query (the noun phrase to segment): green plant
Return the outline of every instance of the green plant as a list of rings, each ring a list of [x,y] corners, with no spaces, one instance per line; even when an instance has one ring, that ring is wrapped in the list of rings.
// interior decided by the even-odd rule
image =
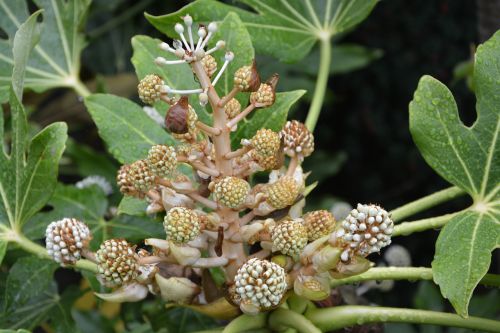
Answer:
[[[259,329],[319,332],[375,322],[394,322],[433,324],[499,332],[499,321],[468,316],[468,303],[477,284],[500,287],[500,276],[488,273],[492,251],[499,246],[500,184],[498,136],[500,129],[499,71],[500,32],[477,49],[473,75],[479,117],[472,127],[462,125],[452,94],[438,81],[428,76],[422,77],[410,107],[410,129],[415,142],[428,164],[454,186],[388,212],[376,204],[359,204],[340,222],[324,209],[303,214],[304,203],[315,184],[308,185],[301,163],[314,152],[314,128],[326,89],[332,36],[354,26],[367,16],[375,2],[353,1],[327,1],[324,25],[319,22],[311,1],[275,2],[273,8],[259,1],[243,1],[260,11],[258,15],[209,0],[195,2],[175,14],[148,18],[162,31],[180,36],[171,44],[140,35],[133,38],[134,55],[132,61],[141,80],[137,92],[143,102],[152,105],[166,123],[159,125],[136,104],[124,98],[107,94],[89,94],[77,79],[72,87],[85,96],[85,104],[110,152],[122,165],[117,174],[117,186],[124,195],[116,211],[108,208],[107,187],[95,179],[81,185],[83,189],[56,183],[57,170],[67,137],[64,123],[52,124],[28,141],[26,113],[21,103],[24,84],[30,88],[29,64],[40,51],[30,51],[39,38],[37,20],[40,11],[30,16],[11,39],[13,69],[9,92],[11,140],[1,154],[0,260],[4,258],[9,243],[39,257],[22,257],[13,265],[5,282],[0,325],[13,329],[30,328],[43,321],[61,333],[76,330],[69,308],[81,291],[69,289],[59,295],[51,276],[57,267],[51,260],[83,272],[93,293],[109,302],[142,302],[151,292],[170,306],[188,308],[216,319],[233,319],[225,328],[214,331],[232,332]],[[434,280],[459,315],[435,311],[351,305],[319,307],[317,302],[329,298],[332,288],[364,280]],[[320,73],[306,127],[302,122],[286,120],[289,108],[305,93],[301,91],[277,92],[278,74],[261,83],[253,45],[287,61],[304,57],[318,38],[321,44]],[[390,244],[392,238],[442,226],[432,267],[375,267],[366,257]],[[459,212],[408,222],[406,218],[467,193],[474,200],[471,206]],[[140,331],[160,331],[162,313],[167,312],[163,302],[140,303],[140,311],[148,320],[130,329]],[[279,9],[300,17],[301,30],[290,26],[291,20],[272,16]],[[79,7],[72,1],[56,3],[73,9],[73,17],[79,17]],[[34,240],[41,237],[46,227],[46,250]],[[196,26],[194,18],[204,21],[212,18],[220,22]],[[76,34],[79,19],[65,27]],[[292,47],[304,34],[302,49]],[[269,177],[264,183],[258,173],[269,172]],[[298,13],[309,11],[311,23]],[[40,211],[48,203],[54,210]],[[287,35],[274,30],[290,31]]]

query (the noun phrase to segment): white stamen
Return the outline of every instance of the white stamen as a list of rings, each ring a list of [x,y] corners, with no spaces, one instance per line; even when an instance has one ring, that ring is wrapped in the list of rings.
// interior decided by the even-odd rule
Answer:
[[[204,27],[200,27],[198,31],[198,33],[199,39],[197,43],[196,50],[199,50],[202,42],[205,37],[207,33],[205,28]]]
[[[216,44],[216,46],[208,50],[205,54],[207,55],[212,53],[216,51],[225,47],[225,41],[221,40],[219,40]]]
[[[194,46],[192,30],[192,26],[193,20],[192,18],[189,14],[183,17],[185,25],[188,27],[188,33],[190,44],[191,50],[194,50]]]
[[[163,91],[170,94],[179,94],[183,95],[192,94],[197,94],[203,92],[203,90],[201,89],[182,90],[173,89],[170,87],[166,85],[163,86]]]
[[[210,32],[215,33],[217,30],[217,24],[216,22],[211,22],[208,26],[208,30],[210,34]]]
[[[183,43],[188,51],[191,51],[192,50],[187,41],[183,33],[180,33],[180,36]]]
[[[187,61],[180,59],[182,60],[166,60],[165,58],[161,57],[157,57],[154,62],[156,64],[161,66],[166,65],[181,64],[186,62]]]
[[[161,49],[168,52],[173,53],[175,53],[175,49],[171,47],[168,43],[163,42],[159,44],[160,49]]]
[[[230,62],[234,59],[234,54],[231,52],[227,52],[225,56],[225,61],[222,67],[215,78],[212,84],[214,87],[220,78]]]

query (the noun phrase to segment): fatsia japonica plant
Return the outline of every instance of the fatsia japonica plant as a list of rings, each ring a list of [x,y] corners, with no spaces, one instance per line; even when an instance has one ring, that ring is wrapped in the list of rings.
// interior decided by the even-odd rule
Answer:
[[[40,1],[55,18],[56,28],[74,35],[59,34],[66,66],[49,60],[46,71],[35,66],[62,50],[48,48],[37,22],[42,10],[27,17],[26,7],[10,7],[0,0],[0,8],[18,27],[6,30],[10,38],[2,47],[9,52],[7,85],[0,96],[9,101],[11,134],[0,153],[0,259],[4,259],[9,243],[37,256],[19,258],[3,283],[1,326],[11,329],[33,328],[32,323],[43,322],[57,332],[77,332],[68,310],[79,294],[71,290],[59,295],[52,276],[58,266],[81,271],[93,292],[91,302],[137,303],[157,299],[161,308],[156,317],[174,306],[189,309],[215,319],[221,328],[209,332],[239,332],[262,329],[272,331],[325,332],[367,323],[392,322],[445,325],[500,333],[500,322],[468,315],[468,305],[477,284],[500,287],[500,276],[488,273],[492,251],[500,246],[500,159],[498,137],[500,130],[500,31],[478,47],[473,68],[478,120],[469,128],[461,122],[453,96],[443,83],[424,75],[409,106],[411,135],[427,163],[453,186],[390,211],[378,203],[359,203],[338,221],[328,209],[306,211],[306,200],[314,189],[302,164],[316,149],[313,132],[326,89],[332,38],[361,22],[375,5],[374,1],[326,1],[322,22],[318,15],[322,7],[314,1],[241,1],[255,9],[256,13],[209,0],[196,1],[175,13],[147,18],[173,41],[137,36],[132,39],[134,65],[139,79],[137,94],[145,107],[121,97],[105,94],[90,94],[78,78],[78,53],[82,46],[78,31],[88,2],[58,2],[56,7]],[[89,178],[75,187],[56,185],[58,165],[67,139],[65,123],[54,123],[30,138],[22,96],[24,87],[42,91],[40,76],[52,79],[54,85],[72,87],[79,92],[111,154],[122,164],[116,174],[116,185],[123,197],[117,209],[107,209],[106,196],[113,188],[100,178]],[[329,306],[332,292],[342,285],[381,280],[433,280],[458,314],[424,310],[358,305]],[[262,79],[254,49],[293,62],[305,57],[316,41],[320,41],[321,52],[318,81],[306,123],[287,118],[289,109],[305,91],[277,92],[279,73]],[[376,267],[372,261],[396,237],[441,227],[432,267]],[[408,217],[467,193],[474,203],[460,212],[407,222]],[[161,331],[148,326],[136,332]],[[4,135],[4,115],[2,111],[0,133]],[[45,247],[33,240],[44,236]],[[40,211],[48,203],[54,210]],[[153,311],[144,305],[141,312]],[[54,22],[48,22],[50,33]]]

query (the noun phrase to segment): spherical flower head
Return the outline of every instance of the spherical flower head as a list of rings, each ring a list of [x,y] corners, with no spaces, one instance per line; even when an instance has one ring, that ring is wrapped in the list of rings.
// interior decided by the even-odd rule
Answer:
[[[137,192],[134,187],[128,176],[130,171],[130,165],[125,164],[121,166],[117,173],[116,181],[119,189],[122,194],[129,196],[135,196],[142,197],[141,193]]]
[[[296,199],[299,194],[299,188],[293,177],[286,176],[277,180],[276,182],[266,185],[263,190],[267,203],[276,209],[281,209],[293,205]]]
[[[256,133],[251,140],[251,144],[257,156],[264,157],[275,156],[278,151],[279,151],[281,142],[279,134],[269,129],[259,129]]]
[[[240,308],[244,311],[249,308],[255,308],[259,311],[264,311],[270,309],[279,305],[287,289],[286,274],[284,269],[278,265],[269,261],[256,258],[252,258],[239,268],[235,277],[235,290],[238,300],[241,300]]]
[[[306,227],[298,220],[286,220],[279,223],[273,228],[271,232],[271,236],[273,243],[273,249],[280,251],[283,254],[293,257],[298,256],[307,244],[308,240]]]
[[[390,217],[389,213],[379,206],[371,204],[358,204],[356,209],[353,209],[342,223],[342,228],[336,232],[336,237],[342,240],[345,248],[341,256],[341,261],[348,261],[352,255],[368,256],[371,253],[378,252],[384,247],[391,243],[391,238],[394,228],[394,224]]]
[[[146,104],[152,105],[153,104],[160,99],[164,82],[161,77],[155,74],[149,74],[144,77],[140,82],[138,86],[138,93],[141,100]]]
[[[51,222],[46,229],[46,246],[47,252],[53,259],[55,261],[61,264],[62,266],[74,264],[81,258],[81,253],[82,249],[86,248],[91,238],[91,234],[89,229],[86,224],[73,218],[63,218],[62,220]]]
[[[331,212],[324,210],[318,210],[307,213],[303,216],[304,224],[306,228],[309,241],[313,241],[329,234],[334,230],[335,226],[335,220]]]
[[[241,91],[246,92],[251,92],[255,91],[259,88],[260,84],[260,77],[257,71],[255,61],[251,65],[242,67],[237,70],[234,75],[234,86]]]
[[[257,91],[251,93],[250,98],[250,102],[257,107],[266,107],[270,106],[274,104],[275,98],[275,93],[274,89],[271,85],[266,83],[262,83]]]
[[[99,277],[106,286],[115,287],[129,283],[137,277],[138,267],[137,258],[133,248],[126,240],[120,239],[110,239],[103,242],[97,252],[96,257],[98,264]]]
[[[287,121],[280,134],[283,139],[285,148],[284,150],[286,154],[290,156],[294,156],[298,155],[304,157],[310,156],[314,149],[314,136],[307,128],[304,124],[295,120]]]
[[[232,98],[232,99],[228,101],[224,107],[224,110],[228,119],[231,119],[237,116],[241,111],[241,105],[239,101],[235,98]]]
[[[174,207],[169,210],[164,219],[164,226],[167,237],[167,240],[170,240],[176,243],[186,243],[196,238],[200,232],[200,220],[197,214],[193,210],[183,207]]]
[[[271,156],[263,157],[255,153],[255,151],[251,151],[251,155],[252,157],[263,170],[276,170],[280,168],[283,164],[283,160],[282,156],[277,155]]]
[[[241,206],[245,201],[250,190],[250,185],[245,180],[237,177],[229,176],[216,181],[213,188],[214,197],[217,202],[223,206],[230,208],[237,208]]]
[[[206,55],[202,58],[201,63],[206,73],[209,77],[212,77],[215,72],[217,71],[217,63],[214,57],[210,55]]]
[[[168,177],[175,169],[177,165],[177,158],[175,148],[165,145],[154,145],[149,151],[147,160],[150,169],[153,174],[159,177],[164,178]]]
[[[135,190],[139,192],[144,193],[150,190],[154,185],[154,181],[155,177],[151,170],[147,161],[145,160],[138,160],[130,165],[127,175],[127,182],[132,185]]]

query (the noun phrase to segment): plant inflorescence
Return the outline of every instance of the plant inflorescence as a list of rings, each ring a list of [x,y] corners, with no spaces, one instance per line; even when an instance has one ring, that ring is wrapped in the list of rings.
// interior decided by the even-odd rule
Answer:
[[[87,247],[90,235],[85,224],[72,218],[52,223],[47,230],[47,247],[51,256],[60,263],[72,263],[82,255],[98,264],[98,279],[104,286],[119,288],[110,294],[98,294],[105,299],[119,301],[141,300],[150,292],[161,296],[164,300],[182,303],[205,303],[202,285],[206,269],[221,268],[225,282],[219,287],[228,301],[246,313],[254,314],[275,308],[282,303],[288,289],[308,299],[319,300],[330,296],[329,277],[346,277],[362,273],[372,266],[365,257],[389,245],[394,226],[389,213],[377,205],[359,204],[344,221],[336,221],[331,213],[325,210],[303,213],[307,175],[300,164],[314,151],[314,137],[304,124],[296,120],[288,121],[279,132],[262,127],[251,137],[242,139],[238,149],[231,149],[231,135],[242,121],[252,121],[250,114],[273,105],[276,99],[277,73],[263,83],[254,61],[236,70],[233,79],[233,87],[226,96],[219,96],[214,87],[235,56],[230,50],[225,53],[223,65],[219,65],[211,54],[227,45],[222,39],[209,49],[207,45],[218,29],[214,21],[207,26],[199,25],[196,30],[191,16],[187,15],[174,27],[180,38],[171,45],[163,42],[159,46],[163,51],[175,55],[177,61],[159,57],[150,60],[161,66],[190,66],[200,86],[182,90],[166,85],[163,78],[153,72],[145,76],[138,85],[139,98],[146,104],[165,103],[169,106],[165,119],[165,128],[178,141],[174,146],[160,142],[152,147],[144,158],[122,166],[118,172],[117,183],[122,194],[148,201],[147,213],[164,215],[165,239],[148,238],[144,240],[145,246],[138,247],[122,239],[107,239],[94,254]],[[190,102],[190,96],[197,94],[200,105],[211,105],[214,124],[201,122]],[[267,182],[258,183],[253,175],[265,171],[269,173]],[[244,108],[235,96],[245,92],[249,103]],[[186,174],[178,170],[181,165],[189,165],[191,171]]]

